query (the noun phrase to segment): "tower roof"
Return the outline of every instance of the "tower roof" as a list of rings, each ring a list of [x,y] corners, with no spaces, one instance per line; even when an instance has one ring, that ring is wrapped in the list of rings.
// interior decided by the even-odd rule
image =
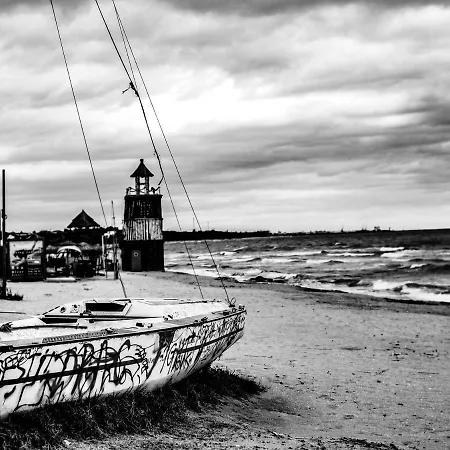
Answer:
[[[133,178],[139,177],[143,178],[148,177],[152,177],[154,176],[145,165],[144,163],[144,159],[140,159],[140,163],[136,170],[129,176]]]
[[[69,228],[98,228],[101,226],[83,210],[71,221],[71,223],[66,227]]]

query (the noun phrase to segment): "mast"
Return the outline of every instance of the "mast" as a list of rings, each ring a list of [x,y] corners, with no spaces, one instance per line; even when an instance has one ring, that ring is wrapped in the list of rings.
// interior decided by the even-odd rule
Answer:
[[[6,193],[5,184],[6,186],[5,177],[5,169],[2,169],[2,200],[1,223],[1,229],[2,251],[2,269],[3,267],[2,273],[3,277],[2,282],[2,288],[1,290],[2,298],[6,298],[7,289],[6,284],[7,279],[6,254],[6,233],[5,229],[6,223],[6,214],[5,207],[6,209],[6,204],[5,191]]]

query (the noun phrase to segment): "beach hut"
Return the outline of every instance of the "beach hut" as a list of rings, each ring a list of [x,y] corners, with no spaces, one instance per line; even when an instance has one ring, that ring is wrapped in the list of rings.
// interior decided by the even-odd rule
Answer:
[[[83,209],[71,222],[67,227],[67,229],[87,229],[100,228],[100,225],[90,216]]]

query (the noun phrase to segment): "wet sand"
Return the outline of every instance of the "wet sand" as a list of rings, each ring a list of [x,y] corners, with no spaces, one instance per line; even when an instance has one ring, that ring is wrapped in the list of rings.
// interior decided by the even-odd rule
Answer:
[[[116,436],[94,443],[67,443],[70,448],[90,449],[123,448],[223,448],[385,449],[444,449],[450,447],[450,305],[405,304],[340,293],[307,292],[283,285],[248,285],[227,283],[229,296],[246,305],[248,312],[245,336],[220,359],[219,364],[259,380],[269,388],[266,393],[244,402],[229,401],[213,409],[193,414],[193,426],[163,434],[139,436]],[[23,317],[11,311],[34,314],[45,311],[59,304],[82,298],[107,297],[123,297],[120,282],[98,277],[71,283],[10,283],[11,290],[25,295],[24,301],[0,301],[0,321]],[[199,297],[199,290],[192,276],[167,272],[143,274],[122,273],[128,297]],[[224,294],[217,280],[201,279],[204,297],[224,298]]]

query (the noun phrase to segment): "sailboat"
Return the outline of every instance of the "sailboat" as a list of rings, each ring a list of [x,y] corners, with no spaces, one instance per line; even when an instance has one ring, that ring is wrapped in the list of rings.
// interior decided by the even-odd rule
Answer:
[[[129,298],[124,294],[122,298],[102,299],[88,299],[61,305],[41,315],[11,322],[0,324],[0,417],[52,404],[77,400],[98,398],[103,396],[125,394],[137,389],[152,390],[177,382],[210,364],[232,345],[243,336],[246,312],[245,306],[236,306],[234,300],[230,300],[226,292],[226,300],[162,298]],[[67,66],[55,12],[51,3],[63,54]],[[136,87],[129,82],[142,106]]]

